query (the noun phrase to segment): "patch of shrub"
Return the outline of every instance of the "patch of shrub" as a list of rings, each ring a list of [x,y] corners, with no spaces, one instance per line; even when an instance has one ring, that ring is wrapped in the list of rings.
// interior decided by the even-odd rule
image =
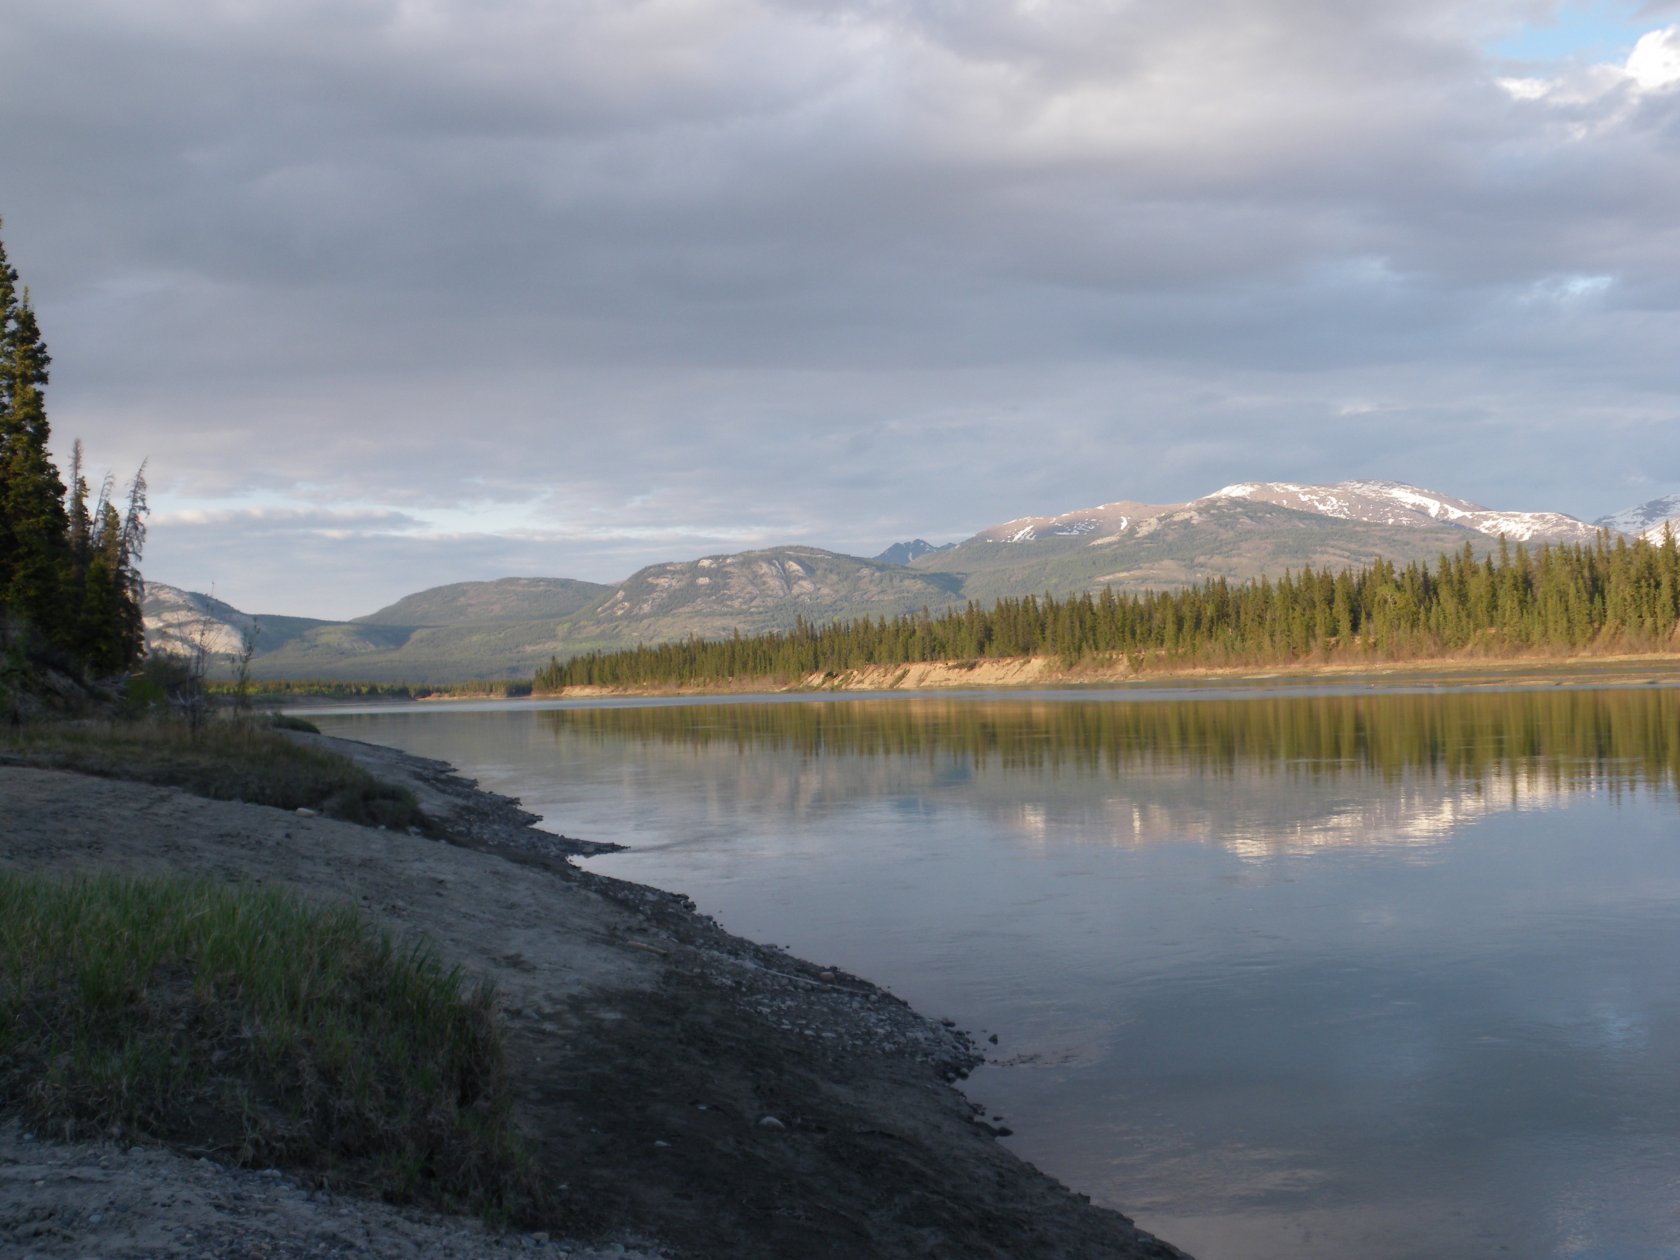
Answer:
[[[329,750],[293,741],[266,724],[226,717],[199,726],[180,720],[45,724],[21,729],[8,744],[11,761],[175,787],[213,799],[242,801],[288,809],[309,808],[354,824],[433,831],[410,791],[380,781],[352,761]]]
[[[66,879],[0,872],[0,1108],[53,1135],[159,1141],[238,1164],[289,1167],[328,1184],[519,1223],[540,1217],[543,1196],[511,1124],[509,1090],[492,989],[441,963],[426,944],[401,944],[350,906],[321,907],[275,889],[216,885],[204,881],[103,875]]]

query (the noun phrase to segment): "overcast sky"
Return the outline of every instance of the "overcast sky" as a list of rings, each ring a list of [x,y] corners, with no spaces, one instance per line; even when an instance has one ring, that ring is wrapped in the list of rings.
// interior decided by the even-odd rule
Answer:
[[[1680,485],[1680,1],[1560,5],[1549,0],[858,0],[12,0],[0,29],[0,216],[56,361],[48,404],[60,453],[80,435],[95,469],[149,466],[154,510],[145,574],[259,611],[347,617],[440,582],[520,574],[614,580],[649,562],[796,542],[868,555],[901,538],[955,539],[1009,518],[1125,499],[1175,503],[1241,480],[1400,479],[1501,508],[1558,510],[1591,519]]]

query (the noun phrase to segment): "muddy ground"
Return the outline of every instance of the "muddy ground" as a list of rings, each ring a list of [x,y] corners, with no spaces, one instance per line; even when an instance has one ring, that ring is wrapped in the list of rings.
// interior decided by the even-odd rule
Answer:
[[[0,765],[0,868],[169,870],[283,884],[320,899],[351,899],[404,930],[427,935],[445,957],[498,983],[523,1129],[548,1176],[565,1187],[561,1215],[540,1234],[494,1237],[469,1224],[317,1192],[284,1176],[228,1169],[160,1150],[41,1143],[0,1125],[0,1255],[301,1257],[542,1254],[754,1258],[962,1257],[1077,1258],[1181,1256],[1115,1212],[1093,1206],[1008,1152],[952,1083],[980,1058],[962,1033],[924,1018],[863,979],[728,935],[682,898],[575,869],[565,858],[577,845],[536,829],[514,802],[477,791],[442,765],[373,746],[329,740],[383,777],[407,783],[451,839],[439,841],[138,784]]]

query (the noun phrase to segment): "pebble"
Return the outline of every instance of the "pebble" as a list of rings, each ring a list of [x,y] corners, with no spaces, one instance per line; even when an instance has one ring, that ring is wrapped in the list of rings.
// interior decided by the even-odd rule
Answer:
[[[771,1130],[785,1130],[786,1126],[783,1122],[771,1115],[765,1115],[758,1122],[758,1127]]]

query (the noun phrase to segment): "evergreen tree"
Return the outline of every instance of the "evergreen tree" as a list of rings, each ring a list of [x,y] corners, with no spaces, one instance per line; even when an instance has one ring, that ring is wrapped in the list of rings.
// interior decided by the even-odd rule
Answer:
[[[130,487],[126,514],[110,501],[111,479],[105,479],[97,506],[90,512],[81,443],[74,443],[68,491],[48,451],[50,432],[44,397],[50,359],[26,290],[20,293],[17,274],[0,243],[0,636],[32,652],[48,648],[63,662],[100,675],[118,672],[136,663],[144,650],[139,567],[147,508],[143,465]]]
[[[1432,564],[1414,563],[1402,569],[1380,558],[1364,569],[1286,574],[1275,583],[1265,577],[1236,586],[1218,578],[1186,590],[1116,594],[1003,598],[988,610],[971,601],[964,609],[818,626],[801,617],[791,632],[663,644],[554,660],[536,674],[538,690],[577,685],[663,684],[752,679],[787,681],[867,666],[1054,654],[1071,667],[1086,658],[1109,661],[1122,657],[1136,671],[1152,663],[1254,666],[1304,661],[1620,650],[1672,650],[1680,640],[1680,545],[1670,532],[1659,545],[1642,539],[1584,546],[1542,545],[1535,551],[1501,541],[1498,560],[1478,560],[1471,545]]]
[[[50,434],[43,395],[50,361],[26,292],[19,294],[16,275],[0,244],[0,523],[0,606],[33,627],[56,647],[67,647],[65,584],[71,565],[68,519],[65,508],[65,489],[46,449]]]

